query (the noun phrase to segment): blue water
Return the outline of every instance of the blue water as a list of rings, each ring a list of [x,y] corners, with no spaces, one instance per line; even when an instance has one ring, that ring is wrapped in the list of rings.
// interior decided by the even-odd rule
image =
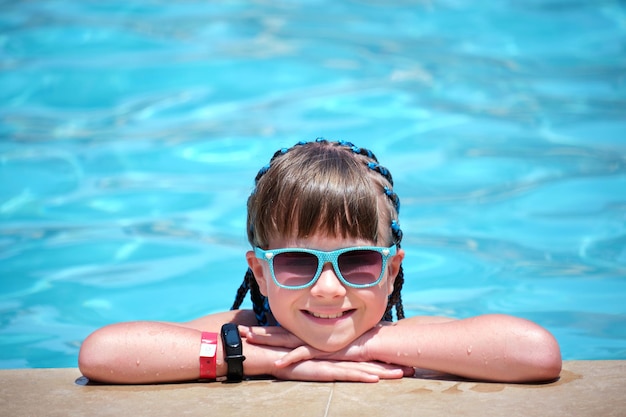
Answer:
[[[404,303],[408,315],[433,314],[463,317],[498,311],[528,318],[550,329],[560,341],[565,359],[626,359],[626,7],[624,2],[547,0],[521,1],[258,1],[206,2],[205,1],[0,1],[0,368],[75,366],[81,340],[98,327],[115,321],[141,319],[181,321],[228,308],[245,269],[245,204],[255,174],[277,148],[320,136],[349,140],[373,150],[393,174],[402,203],[401,219],[407,252]]]

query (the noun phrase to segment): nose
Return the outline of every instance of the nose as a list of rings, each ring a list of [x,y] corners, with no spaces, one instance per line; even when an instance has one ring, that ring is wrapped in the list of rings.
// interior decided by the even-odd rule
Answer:
[[[320,277],[311,288],[311,293],[313,296],[330,298],[342,296],[346,295],[346,288],[337,276],[331,263],[326,263],[323,267]]]

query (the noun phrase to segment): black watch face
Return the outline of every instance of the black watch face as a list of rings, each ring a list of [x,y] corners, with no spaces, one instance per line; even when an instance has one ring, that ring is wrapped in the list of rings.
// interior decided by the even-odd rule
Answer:
[[[226,329],[224,336],[225,343],[229,346],[234,347],[238,346],[240,342],[239,341],[238,329],[236,327],[234,328],[230,328]]]

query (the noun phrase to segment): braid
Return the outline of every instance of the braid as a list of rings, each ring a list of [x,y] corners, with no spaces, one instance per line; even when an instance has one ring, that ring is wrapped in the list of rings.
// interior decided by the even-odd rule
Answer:
[[[394,289],[392,293],[389,297],[387,308],[383,318],[384,321],[393,321],[392,313],[392,309],[395,305],[397,319],[400,320],[405,318],[404,310],[402,303],[401,292],[404,282],[404,273],[401,265],[394,284]]]
[[[259,325],[268,325],[268,315],[271,313],[267,297],[262,295],[252,271],[248,269],[245,275],[243,282],[237,291],[236,298],[231,309],[239,308],[249,290],[255,314]],[[384,177],[391,187],[385,185],[382,190],[393,206],[398,216],[400,208],[400,199],[392,189],[393,185],[393,179],[389,170],[379,164],[375,154],[367,149],[358,147],[347,141],[341,140],[333,143],[337,146],[348,148],[352,152],[367,159],[366,165],[370,170],[379,174]],[[388,303],[383,317],[383,321],[393,321],[392,310],[395,306],[397,320],[403,319],[405,315],[402,303],[401,292],[404,282],[404,273],[401,264],[394,283],[394,289],[388,299]],[[274,153],[268,164],[261,168],[255,178],[255,187],[263,176],[271,167],[276,159],[289,152],[290,148],[282,148]],[[399,250],[403,234],[396,219],[392,219],[391,225],[393,241]],[[329,143],[325,138],[317,138],[316,142]],[[300,141],[294,147],[305,145],[310,142]],[[253,236],[254,232],[250,224],[249,234]]]
[[[250,294],[253,307],[257,321],[259,326],[266,326],[268,323],[268,315],[270,311],[268,302],[267,297],[263,296],[260,291],[258,284],[251,270],[252,269],[248,269],[245,279],[248,279],[250,288]]]
[[[235,310],[239,308],[241,305],[246,295],[249,290],[248,278],[248,274],[251,272],[249,268],[244,277],[244,279],[242,283],[238,289],[236,295],[235,300],[232,305],[231,310]]]
[[[237,291],[235,300],[230,310],[238,309],[241,305],[246,295],[250,290],[250,295],[253,305],[253,309],[259,325],[267,325],[268,321],[267,313],[269,312],[269,305],[266,297],[261,294],[258,284],[251,269],[249,267],[245,275],[242,283]]]

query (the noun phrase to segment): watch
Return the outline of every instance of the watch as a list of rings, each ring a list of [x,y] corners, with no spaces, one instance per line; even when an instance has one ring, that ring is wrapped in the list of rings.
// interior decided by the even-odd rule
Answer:
[[[232,323],[225,323],[221,329],[221,336],[225,355],[224,358],[227,363],[227,381],[232,382],[238,382],[242,381],[244,373],[243,370],[243,362],[246,358],[242,353],[242,341],[237,326]]]

